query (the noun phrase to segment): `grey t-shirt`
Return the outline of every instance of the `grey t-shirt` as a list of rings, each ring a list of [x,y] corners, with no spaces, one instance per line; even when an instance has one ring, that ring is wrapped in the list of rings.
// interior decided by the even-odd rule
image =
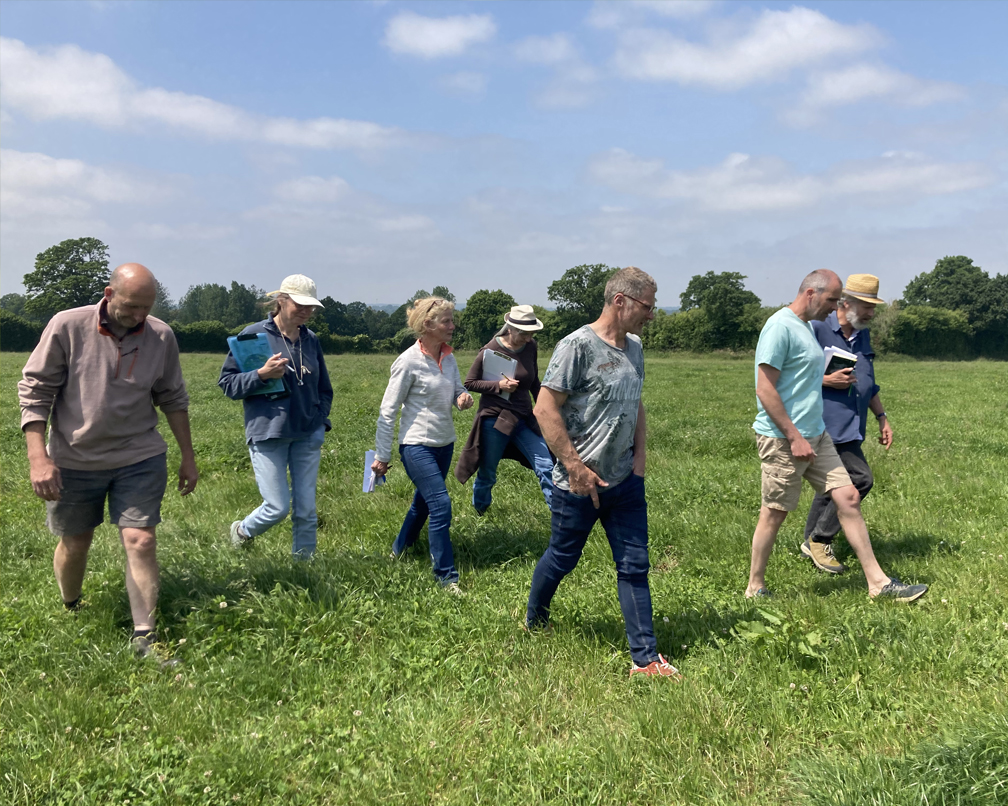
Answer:
[[[640,338],[627,333],[624,351],[604,341],[587,325],[563,338],[556,347],[541,385],[569,395],[560,410],[569,436],[582,461],[611,487],[626,479],[632,471],[634,436],[644,377],[643,351]],[[553,484],[565,490],[570,490],[567,469],[558,461],[553,470]]]

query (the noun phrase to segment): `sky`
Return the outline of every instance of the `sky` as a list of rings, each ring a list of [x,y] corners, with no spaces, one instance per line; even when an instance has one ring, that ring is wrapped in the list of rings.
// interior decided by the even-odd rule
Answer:
[[[1008,2],[893,2],[761,3],[688,0],[657,2],[27,2],[4,0],[0,17],[0,283],[3,293],[18,291],[37,254],[63,239],[94,236],[109,245],[111,266],[134,260],[149,266],[176,299],[195,283],[238,281],[274,291],[288,273],[312,276],[322,296],[374,304],[401,302],[417,290],[445,284],[461,302],[478,289],[505,289],[521,303],[547,304],[548,284],[578,264],[636,265],[655,276],[661,306],[675,306],[693,274],[738,271],[766,305],[790,301],[805,273],[817,268],[879,275],[884,299],[898,299],[907,282],[946,255],[967,255],[991,274],[1008,273]]]

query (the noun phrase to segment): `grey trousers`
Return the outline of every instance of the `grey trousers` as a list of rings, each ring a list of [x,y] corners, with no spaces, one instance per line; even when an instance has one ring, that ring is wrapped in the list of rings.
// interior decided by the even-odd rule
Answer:
[[[828,543],[840,532],[840,525],[835,504],[829,494],[816,494],[810,508],[805,529],[805,538],[815,542]],[[862,500],[866,497],[872,488],[874,480],[872,472],[863,453],[860,440],[843,443],[835,443],[835,447],[841,460]]]

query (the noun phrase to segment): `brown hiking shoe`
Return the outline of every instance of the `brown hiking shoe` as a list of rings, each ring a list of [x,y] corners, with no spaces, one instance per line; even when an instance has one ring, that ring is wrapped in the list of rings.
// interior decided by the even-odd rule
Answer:
[[[833,554],[831,543],[823,543],[812,541],[807,537],[801,547],[802,554],[811,559],[815,566],[822,571],[832,574],[841,574],[847,569]]]

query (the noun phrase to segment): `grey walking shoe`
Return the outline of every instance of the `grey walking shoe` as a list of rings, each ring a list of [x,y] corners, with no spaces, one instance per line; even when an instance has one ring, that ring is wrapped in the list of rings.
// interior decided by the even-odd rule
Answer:
[[[897,578],[891,575],[889,584],[884,586],[880,592],[871,598],[874,600],[890,600],[911,603],[923,596],[928,591],[928,586],[924,584],[909,584],[903,583]]]

